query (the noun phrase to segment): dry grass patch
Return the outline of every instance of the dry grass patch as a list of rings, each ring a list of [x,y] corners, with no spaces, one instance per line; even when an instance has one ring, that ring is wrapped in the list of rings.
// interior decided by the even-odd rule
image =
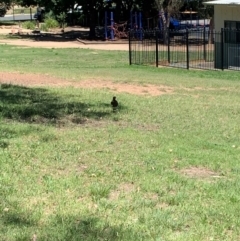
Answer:
[[[164,202],[160,203],[157,203],[155,207],[157,209],[165,209],[169,207],[169,204],[168,204]]]
[[[186,168],[180,171],[181,173],[182,174],[188,177],[193,178],[218,178],[221,176],[219,175],[215,172],[203,167],[188,167],[190,168]]]
[[[118,200],[119,197],[122,193],[124,196],[128,196],[129,195],[136,190],[136,186],[135,188],[134,184],[130,183],[122,183],[124,184],[120,184],[117,189],[114,190],[110,192],[109,196],[109,200],[114,201],[114,200]]]
[[[23,73],[14,73],[0,72],[0,84],[10,84],[31,87],[41,87],[45,86],[52,87],[69,87],[91,89],[107,89],[114,92],[121,93],[127,93],[137,95],[142,95],[157,96],[165,94],[169,94],[173,92],[173,88],[168,86],[160,85],[161,86],[151,84],[143,85],[132,84],[124,83],[116,83],[109,81],[97,80],[91,79],[79,82],[72,80],[68,81],[64,79],[54,77],[47,75]]]

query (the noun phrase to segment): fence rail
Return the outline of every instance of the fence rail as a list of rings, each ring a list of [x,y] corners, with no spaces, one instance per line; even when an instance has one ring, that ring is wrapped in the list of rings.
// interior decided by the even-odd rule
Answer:
[[[211,69],[215,70],[219,69],[223,70],[225,69],[240,70],[240,31],[238,30],[223,29],[219,32],[211,31],[207,28],[202,28],[200,29],[185,29],[177,31],[165,30],[167,31],[153,30],[133,30],[129,32],[129,63],[137,65],[147,65],[164,66],[189,69],[191,68],[200,69]]]

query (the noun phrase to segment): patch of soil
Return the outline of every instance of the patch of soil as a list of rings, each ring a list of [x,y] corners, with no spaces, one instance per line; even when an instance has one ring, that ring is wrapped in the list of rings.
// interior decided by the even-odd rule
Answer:
[[[188,168],[181,170],[181,173],[191,178],[208,178],[212,177],[214,178],[218,178],[220,177],[217,173],[210,170],[206,168],[202,167],[192,167]]]
[[[169,204],[162,202],[164,203],[158,203],[155,208],[158,209],[165,209],[169,207]]]
[[[111,193],[109,195],[109,200],[112,200],[113,201],[118,199],[120,194],[122,193],[126,195],[127,195],[134,191],[135,189],[135,188],[134,184],[130,183],[122,183],[124,184],[120,184],[116,190],[111,191]]]
[[[165,86],[159,86],[150,84],[142,86],[142,85],[122,83],[115,83],[110,81],[94,80],[87,80],[79,82],[67,81],[63,79],[52,77],[48,75],[35,74],[17,73],[0,72],[0,84],[10,84],[31,87],[42,87],[46,86],[53,87],[70,87],[92,89],[108,89],[116,93],[123,92],[131,94],[139,95],[143,95],[158,96],[164,94],[169,94],[173,92],[172,88]]]
[[[153,201],[157,201],[158,199],[158,194],[154,193],[148,193],[143,197],[146,199],[152,200]]]
[[[77,85],[82,88],[96,88],[100,89],[101,88],[105,88],[115,92],[122,92],[139,95],[147,95],[156,96],[173,92],[173,89],[169,87],[165,86],[159,86],[148,84],[143,86],[134,84],[119,83],[115,83],[108,81],[100,81],[93,80],[89,81],[83,81]]]

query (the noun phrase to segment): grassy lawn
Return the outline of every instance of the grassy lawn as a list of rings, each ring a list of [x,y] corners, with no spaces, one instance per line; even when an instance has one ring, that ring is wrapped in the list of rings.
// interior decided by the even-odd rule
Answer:
[[[0,44],[1,52],[0,69],[5,72],[36,73],[58,77],[73,83],[85,80],[111,81],[115,83],[129,83],[141,85],[153,84],[157,86],[165,85],[174,89],[172,93],[156,96],[141,96],[124,93],[116,94],[120,104],[118,112],[113,114],[109,104],[114,93],[108,89],[84,89],[69,87],[56,88],[44,87],[33,88],[6,84],[0,85],[0,240],[9,241],[31,240],[35,236],[37,241],[56,240],[91,241],[102,240],[117,241],[173,241],[240,240],[240,127],[239,123],[240,107],[240,73],[232,71],[190,71],[178,69],[129,66],[127,52],[74,49],[50,49],[22,48]]]

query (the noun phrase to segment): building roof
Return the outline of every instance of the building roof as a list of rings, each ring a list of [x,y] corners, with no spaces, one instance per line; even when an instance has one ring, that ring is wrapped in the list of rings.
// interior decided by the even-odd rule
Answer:
[[[209,5],[239,5],[240,7],[240,0],[216,0],[214,1],[205,2],[202,4]]]

